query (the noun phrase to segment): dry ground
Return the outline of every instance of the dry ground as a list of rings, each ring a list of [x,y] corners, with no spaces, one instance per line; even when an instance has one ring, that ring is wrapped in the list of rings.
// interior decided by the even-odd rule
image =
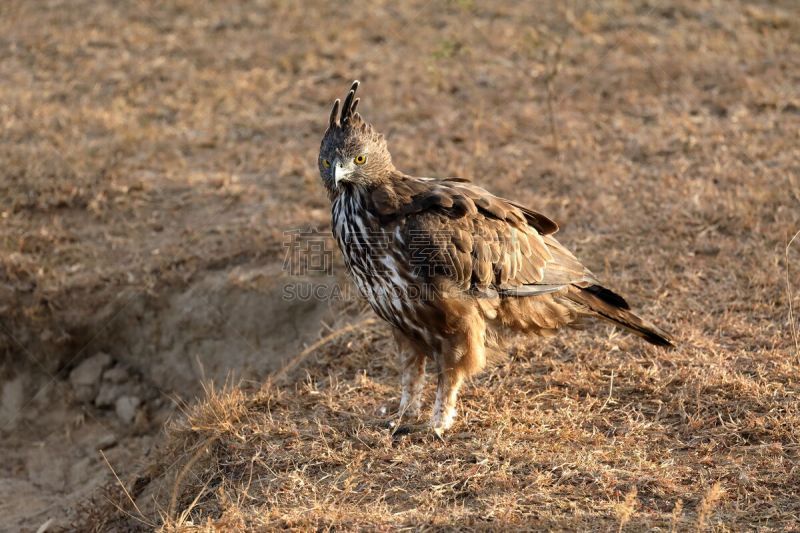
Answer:
[[[0,381],[2,388],[0,496],[25,495],[19,505],[0,505],[3,527],[34,529],[52,517],[52,527],[123,531],[131,529],[407,528],[637,530],[694,528],[792,530],[800,529],[800,353],[789,310],[800,308],[800,238],[787,248],[800,225],[800,10],[794,1],[772,2],[358,2],[94,2],[4,1],[0,9]],[[280,303],[284,230],[309,226],[328,227],[328,206],[316,172],[316,153],[331,101],[355,78],[363,80],[362,113],[388,136],[395,163],[408,173],[463,176],[546,213],[561,224],[560,239],[603,279],[680,340],[679,350],[660,351],[604,326],[517,345],[510,355],[464,389],[460,420],[444,444],[418,435],[394,443],[374,422],[397,405],[397,372],[387,329],[372,322],[331,337],[283,376],[258,386],[304,340],[314,339],[328,305],[339,311],[337,325],[370,317],[352,302]],[[66,378],[79,362],[102,349],[134,375],[143,406],[133,426],[121,425],[108,410],[76,400]],[[202,376],[216,378],[246,366],[248,382],[191,402]],[[96,450],[102,447],[136,506],[131,503]],[[170,412],[175,396],[189,402],[184,415]]]

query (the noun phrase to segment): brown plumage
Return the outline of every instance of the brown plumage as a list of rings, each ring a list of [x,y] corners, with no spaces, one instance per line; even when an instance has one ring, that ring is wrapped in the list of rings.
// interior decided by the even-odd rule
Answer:
[[[488,354],[509,331],[546,335],[589,316],[605,319],[659,346],[673,346],[668,334],[634,314],[621,296],[602,286],[592,273],[553,237],[559,226],[547,217],[507,199],[503,199],[466,180],[451,178],[424,178],[408,176],[395,169],[384,139],[355,111],[359,101],[355,96],[359,83],[354,82],[341,107],[338,99],[334,104],[319,155],[320,173],[332,203],[333,232],[355,284],[377,313],[394,327],[397,338],[408,347],[404,354],[400,416],[419,410],[426,358],[432,358],[437,365],[438,388],[431,425],[439,435],[453,423],[457,393],[464,380],[484,368]]]

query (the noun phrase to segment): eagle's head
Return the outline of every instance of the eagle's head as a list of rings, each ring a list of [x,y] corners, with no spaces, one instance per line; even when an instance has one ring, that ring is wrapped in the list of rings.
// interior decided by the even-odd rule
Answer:
[[[354,97],[360,81],[354,81],[341,107],[341,114],[339,114],[340,100],[335,101],[330,115],[328,128],[322,140],[318,162],[321,177],[329,193],[334,196],[348,187],[359,187],[368,189],[386,179],[393,167],[390,155],[384,137],[373,129],[371,125],[364,121],[356,109],[360,99]]]

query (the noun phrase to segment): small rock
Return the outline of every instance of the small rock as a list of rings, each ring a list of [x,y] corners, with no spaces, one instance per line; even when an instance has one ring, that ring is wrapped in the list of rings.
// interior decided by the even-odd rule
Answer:
[[[111,357],[107,354],[99,351],[98,353],[84,360],[70,372],[69,381],[73,388],[77,399],[83,402],[90,402],[94,399],[97,389],[98,383],[104,370],[111,365]]]
[[[108,382],[117,384],[122,383],[129,380],[130,376],[127,370],[123,367],[118,365],[111,368],[107,370],[103,373],[103,380]]]
[[[105,369],[109,367],[111,363],[111,357],[107,354],[102,351],[86,359],[71,371],[69,378],[72,385],[91,385],[97,382]]]
[[[115,403],[115,409],[117,415],[123,423],[130,424],[135,420],[138,408],[141,402],[139,398],[135,396],[124,395],[118,398]]]
[[[96,443],[92,450],[104,450],[112,447],[117,444],[117,438],[115,434],[111,433],[107,433],[102,435],[98,438]]]
[[[123,395],[124,391],[121,386],[113,383],[103,382],[100,386],[98,393],[94,400],[94,405],[101,408],[114,406],[117,399]]]

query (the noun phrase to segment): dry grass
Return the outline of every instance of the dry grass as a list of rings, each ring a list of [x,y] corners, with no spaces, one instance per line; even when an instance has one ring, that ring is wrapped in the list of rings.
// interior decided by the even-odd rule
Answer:
[[[799,349],[796,339],[800,246],[788,244],[800,227],[800,97],[798,91],[800,17],[795,3],[697,2],[476,3],[300,3],[267,0],[235,3],[173,2],[5,2],[0,9],[0,195],[0,310],[4,326],[2,375],[19,363],[21,343],[52,371],[64,371],[68,350],[100,328],[97,310],[123,289],[146,292],[154,298],[214,270],[280,261],[283,230],[329,223],[328,205],[316,175],[316,153],[330,102],[356,77],[363,81],[362,112],[387,134],[396,164],[410,173],[465,176],[538,209],[561,223],[560,238],[602,278],[680,340],[680,350],[659,352],[604,326],[535,343],[520,342],[510,355],[464,390],[460,421],[445,443],[417,436],[395,442],[371,421],[396,408],[398,377],[388,332],[377,323],[339,335],[315,350],[304,364],[258,390],[231,387],[215,390],[167,429],[159,449],[143,459],[142,475],[128,487],[142,513],[112,488],[110,505],[85,514],[80,527],[180,530],[296,528],[376,529],[407,528],[641,530],[788,530],[800,528]]]
[[[687,348],[672,356],[651,348],[633,348],[624,359],[619,352],[574,355],[557,341],[536,356],[521,351],[480,378],[465,390],[461,420],[443,444],[430,435],[417,435],[395,441],[376,422],[397,405],[396,376],[392,344],[384,327],[372,326],[343,335],[324,347],[282,381],[248,393],[237,387],[209,392],[206,399],[168,429],[167,440],[149,468],[150,484],[137,500],[148,520],[161,519],[165,531],[181,530],[301,528],[384,529],[397,527],[526,528],[649,530],[724,529],[792,527],[798,508],[796,468],[798,433],[792,396],[784,385],[790,375],[752,376],[736,371],[700,349]],[[617,372],[614,397],[605,410],[611,369]]]

